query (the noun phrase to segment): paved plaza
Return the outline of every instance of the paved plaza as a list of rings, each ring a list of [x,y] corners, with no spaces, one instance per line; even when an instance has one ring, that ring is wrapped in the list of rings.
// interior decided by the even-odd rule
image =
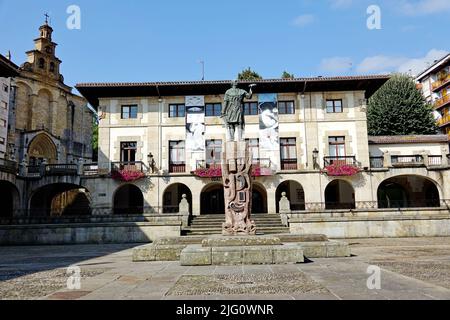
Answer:
[[[30,247],[0,247],[0,299],[94,299],[150,299],[154,300],[169,299],[214,299],[218,300],[241,299],[284,299],[345,299],[450,299],[450,238],[408,238],[404,239],[349,239],[353,257],[333,259],[316,259],[300,265],[181,267],[178,262],[161,262],[135,263],[131,262],[132,249],[138,245],[90,245]],[[81,289],[69,290],[67,286],[68,275],[66,270],[70,266],[79,266],[81,273]],[[381,289],[368,290],[367,281],[370,276],[367,269],[372,265],[381,267]]]

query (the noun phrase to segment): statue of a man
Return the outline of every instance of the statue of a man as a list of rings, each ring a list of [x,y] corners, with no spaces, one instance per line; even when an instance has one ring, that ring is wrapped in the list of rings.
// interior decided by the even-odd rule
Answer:
[[[227,127],[227,139],[229,143],[235,140],[236,128],[238,131],[238,141],[243,141],[244,137],[245,124],[245,120],[243,107],[243,103],[244,99],[251,99],[253,95],[252,88],[256,85],[250,85],[250,89],[248,93],[244,90],[237,87],[238,83],[236,80],[232,82],[232,88],[228,90],[225,94],[224,102],[224,106],[222,112],[222,117]]]

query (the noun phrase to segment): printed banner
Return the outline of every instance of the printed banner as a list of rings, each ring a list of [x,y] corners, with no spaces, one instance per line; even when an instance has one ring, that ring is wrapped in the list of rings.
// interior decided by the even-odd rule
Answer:
[[[279,115],[277,105],[277,94],[259,94],[259,103],[260,125],[260,140],[259,144],[261,153],[264,153],[264,151],[277,151],[280,149],[279,140]]]
[[[205,152],[205,105],[203,96],[190,96],[186,98],[185,107],[186,105],[186,150],[189,152]]]

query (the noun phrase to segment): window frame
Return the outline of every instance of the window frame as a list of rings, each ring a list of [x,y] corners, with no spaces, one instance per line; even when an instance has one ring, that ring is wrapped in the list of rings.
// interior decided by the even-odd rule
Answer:
[[[169,166],[176,165],[185,165],[186,163],[186,141],[184,140],[169,140]],[[177,159],[173,160],[172,158],[172,150],[177,150]],[[183,143],[183,147],[179,147],[179,146],[182,142]],[[181,160],[177,160],[180,158],[181,158]]]
[[[136,161],[137,154],[138,148],[138,142],[136,141],[124,141],[120,142],[120,162],[123,163],[135,163]],[[127,144],[133,144],[136,146],[134,147],[125,147],[123,146]],[[125,152],[127,153],[128,161],[125,161]],[[134,151],[134,156],[134,160],[130,160],[133,158],[132,155],[133,155],[132,151]]]
[[[344,136],[329,136],[328,139],[328,143],[329,155],[330,157],[334,157],[338,159],[346,156],[346,137]],[[339,155],[340,147],[341,146],[343,146],[343,155]],[[335,152],[331,152],[333,146]],[[343,139],[340,142],[339,139]],[[334,140],[336,141],[331,141]]]
[[[282,100],[284,101],[279,101],[277,104],[279,114],[282,115],[295,115],[296,113],[296,107],[295,100]],[[288,104],[291,103],[292,103],[292,112],[288,112]],[[284,104],[284,107],[281,107],[282,104]]]
[[[184,118],[186,115],[186,107],[184,103],[171,103],[173,104],[169,104],[169,108],[168,112],[169,118]],[[175,115],[173,117],[172,114],[172,107],[175,107],[176,109]],[[180,111],[180,110],[182,110],[182,115]]]
[[[343,99],[327,99],[326,102],[326,109],[327,113],[331,113],[329,114],[336,113],[342,113],[344,112]],[[336,111],[338,107],[336,105],[337,102],[340,102],[340,111]],[[330,111],[328,104],[330,102],[332,102],[332,111]]]
[[[293,161],[298,159],[297,156],[297,138],[293,137],[288,137],[290,138],[280,138],[280,158],[283,163],[283,160],[289,161]],[[290,147],[294,147],[295,153],[295,158],[291,157],[290,154],[289,149],[290,151]],[[283,148],[287,148],[289,157],[285,158],[283,158]],[[282,143],[288,141],[290,141],[288,140],[293,140],[293,143]]]
[[[212,165],[220,165],[222,160],[223,146],[223,140],[219,139],[209,139],[205,141],[205,162],[208,167]],[[208,154],[214,154],[214,156],[212,157],[208,157]],[[213,146],[212,148],[210,147]]]
[[[205,116],[208,117],[220,117],[222,113],[222,107],[223,109],[222,103],[206,103],[205,106]],[[208,107],[212,107],[212,115],[209,115],[208,112]],[[218,110],[217,109],[217,107],[219,107]],[[219,112],[216,112],[217,110]]]
[[[139,106],[136,104],[133,104],[129,105],[122,105],[121,108],[121,119],[124,120],[133,120],[138,119],[139,115]],[[136,109],[135,117],[131,117],[133,108],[134,109]],[[128,116],[126,119],[123,115],[128,114]],[[125,112],[125,109],[128,109],[128,112]]]
[[[259,114],[259,106],[258,102],[252,101],[248,101],[250,102],[244,102],[243,105],[244,116],[258,116]],[[256,110],[256,114],[251,112],[254,111]],[[255,109],[252,108],[254,105]]]

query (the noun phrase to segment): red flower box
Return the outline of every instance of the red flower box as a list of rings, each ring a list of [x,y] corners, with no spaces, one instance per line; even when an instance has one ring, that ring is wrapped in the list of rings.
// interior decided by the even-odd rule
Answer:
[[[361,170],[361,169],[355,166],[349,165],[344,165],[332,164],[334,165],[327,166],[324,170],[323,172],[329,176],[352,176],[357,174],[362,171]]]
[[[201,178],[215,178],[222,177],[222,169],[219,167],[213,167],[215,168],[203,169],[198,169],[191,173]],[[254,177],[267,176],[271,176],[273,173],[271,169],[266,168],[262,168],[259,166],[254,166],[252,170],[252,176]]]
[[[139,180],[145,177],[144,173],[140,171],[124,170],[119,170],[117,171],[113,171],[111,174],[112,179],[125,182],[130,182]]]

